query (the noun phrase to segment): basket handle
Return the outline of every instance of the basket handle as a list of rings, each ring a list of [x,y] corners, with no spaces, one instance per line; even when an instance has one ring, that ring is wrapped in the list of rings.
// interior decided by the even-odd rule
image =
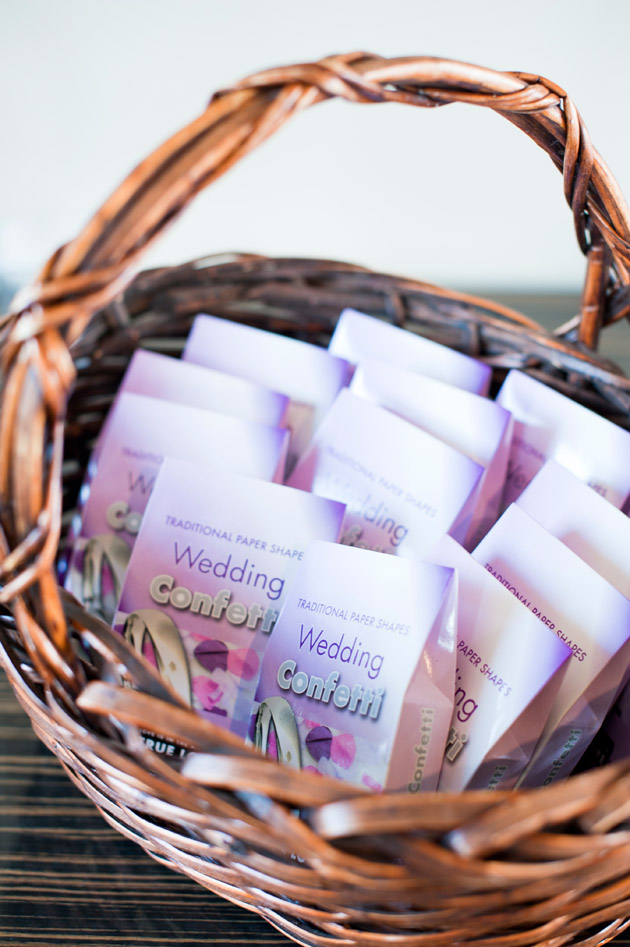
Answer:
[[[11,602],[23,618],[23,638],[31,643],[40,673],[72,683],[74,660],[68,639],[64,614],[54,580],[54,563],[60,530],[63,421],[74,372],[69,349],[87,325],[93,313],[107,306],[130,282],[146,249],[204,188],[301,110],[334,96],[362,104],[393,102],[429,108],[459,101],[489,108],[504,116],[543,148],[563,175],[565,197],[572,208],[578,242],[588,261],[577,338],[594,348],[600,327],[630,312],[630,214],[616,182],[593,147],[579,113],[562,88],[538,76],[519,72],[498,72],[470,64],[435,58],[383,58],[359,52],[261,72],[214,96],[204,113],[158,148],[129,175],[75,239],[52,255],[35,284],[18,295],[3,327],[2,349],[5,380],[0,411],[0,542],[2,548],[0,604]],[[35,593],[27,604],[24,596],[30,589]]]

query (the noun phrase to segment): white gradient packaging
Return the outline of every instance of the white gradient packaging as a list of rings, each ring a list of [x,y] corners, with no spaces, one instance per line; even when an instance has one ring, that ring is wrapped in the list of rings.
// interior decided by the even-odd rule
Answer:
[[[92,461],[83,489],[81,512],[73,529],[73,546],[64,580],[66,587],[93,613],[111,623],[129,559],[148,499],[164,457],[172,456],[265,480],[282,481],[288,441],[288,431],[192,407],[131,393],[121,393],[110,413],[106,434],[100,444],[97,459]]]
[[[290,399],[286,396],[245,379],[151,351],[139,349],[133,354],[117,392],[130,392],[223,413],[257,423],[275,427],[283,427]]]
[[[288,466],[290,470],[309,442],[315,429],[341,389],[349,383],[353,368],[346,361],[315,345],[249,326],[203,314],[196,317],[186,343],[182,358],[187,362],[191,362],[248,379],[274,391],[280,391],[290,398],[286,422],[291,431]]]
[[[452,529],[458,540],[467,534],[472,516],[476,488],[483,472],[481,466],[431,435],[373,403],[344,390],[338,397],[288,481],[290,485],[345,503],[346,509],[341,540],[344,544],[402,556],[423,556],[443,533]]]
[[[518,499],[516,504],[566,545],[626,597],[630,597],[630,519],[555,461],[547,461]],[[628,686],[629,666],[620,685],[621,690],[596,737],[588,755],[595,753],[597,762],[613,762],[630,756],[630,690]]]
[[[560,464],[552,460],[544,465],[516,501],[519,506],[550,533],[560,540],[625,596],[630,598],[630,519]]]
[[[256,745],[291,766],[342,780],[371,790],[396,789],[412,794],[436,788],[453,706],[456,585],[452,569],[327,543],[313,542],[297,570],[264,657],[250,736]]]
[[[312,539],[337,540],[344,506],[282,486],[167,458],[161,467],[130,562],[114,625],[135,647],[152,659],[169,684],[203,716],[245,738],[262,657],[272,635],[288,584]]]
[[[496,520],[499,514],[510,450],[512,427],[511,414],[495,402],[455,386],[373,359],[366,359],[359,363],[350,385],[350,392],[376,403],[426,431],[469,457],[484,468],[476,490],[472,521],[461,543],[469,550],[477,544]]]
[[[518,370],[512,370],[508,374],[496,398],[497,402],[512,413],[514,421],[511,451],[503,503],[504,508],[514,502],[547,460],[554,459],[594,489],[615,506],[622,509],[630,493],[630,433],[551,388]]]
[[[450,537],[444,536],[430,554],[428,560],[456,570],[458,585],[456,676],[453,716],[439,783],[439,790],[460,791],[467,789],[506,789],[514,786],[530,759],[556,696],[572,653],[571,649]]]
[[[482,395],[487,395],[491,380],[491,368],[485,363],[416,334],[350,308],[345,308],[341,314],[329,345],[329,351],[355,365],[367,358],[374,358],[400,368],[423,374],[463,389]]]
[[[551,535],[516,504],[512,504],[473,553],[474,557],[572,649],[573,654],[539,742],[520,784],[527,786],[547,785],[570,774],[600,726],[615,697],[630,658],[630,602],[558,539]]]

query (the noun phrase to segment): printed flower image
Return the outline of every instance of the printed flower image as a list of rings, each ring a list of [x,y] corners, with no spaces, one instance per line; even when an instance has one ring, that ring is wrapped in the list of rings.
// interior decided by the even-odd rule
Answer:
[[[350,768],[355,759],[356,753],[356,746],[354,738],[351,734],[343,733],[334,736],[328,727],[305,721],[303,722],[312,726],[305,739],[305,745],[311,756],[315,761],[329,760],[337,766],[345,770]]]
[[[355,759],[356,751],[356,746],[354,738],[351,734],[344,733],[338,735],[333,738],[331,746],[331,758],[334,763],[344,769],[349,769]]]
[[[260,658],[256,652],[246,648],[233,649],[228,652],[227,663],[228,669],[237,677],[243,680],[252,680],[256,678],[258,674],[260,663]]]
[[[194,657],[204,669],[211,673],[217,670],[228,671],[233,674],[236,678],[244,680],[252,680],[258,675],[260,660],[256,652],[246,648],[230,648],[224,641],[217,639],[204,639],[197,644],[194,649]]]
[[[217,670],[227,670],[228,664],[228,648],[224,641],[216,639],[205,639],[195,646],[194,653],[194,657],[204,669],[211,673]]]
[[[212,719],[212,715],[227,716],[227,711],[218,705],[224,701],[225,693],[220,683],[210,678],[203,675],[194,676],[192,683],[194,696],[199,703],[202,715]]]
[[[331,754],[332,734],[328,727],[322,726],[316,726],[307,734],[305,742],[306,747],[313,758],[318,761],[323,758],[329,759]]]
[[[363,783],[366,787],[375,792],[382,792],[382,785],[378,782],[373,779],[368,773],[364,773],[362,780]]]

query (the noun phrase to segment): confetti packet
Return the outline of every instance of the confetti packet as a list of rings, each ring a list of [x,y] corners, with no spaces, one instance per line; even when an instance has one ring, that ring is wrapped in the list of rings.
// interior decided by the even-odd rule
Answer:
[[[279,485],[167,458],[160,469],[132,555],[113,626],[152,660],[175,691],[203,716],[245,738],[262,657],[272,635],[288,584],[312,539],[337,540],[344,509],[340,504]]]
[[[312,542],[296,572],[264,657],[249,738],[260,748],[293,767],[341,779],[370,790],[399,789],[412,794],[436,788],[453,707],[456,588],[452,569],[324,542]]]

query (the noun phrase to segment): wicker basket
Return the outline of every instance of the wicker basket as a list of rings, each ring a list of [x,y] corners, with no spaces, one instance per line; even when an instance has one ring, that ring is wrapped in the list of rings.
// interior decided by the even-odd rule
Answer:
[[[0,658],[37,733],[108,822],[160,861],[265,918],[296,941],[310,945],[491,945],[498,947],[604,943],[627,926],[630,915],[630,764],[599,768],[540,791],[424,795],[374,794],[282,767],[259,756],[179,703],[150,667],[108,628],[88,615],[55,584],[55,561],[90,447],[132,350],[140,344],[177,353],[194,314],[201,310],[325,344],[342,307],[352,305],[489,361],[499,382],[508,367],[519,366],[626,427],[630,425],[630,383],[616,367],[593,354],[599,330],[630,313],[630,216],[610,173],[592,148],[579,114],[562,89],[536,76],[494,71],[441,59],[411,58],[387,60],[360,53],[262,73],[214,97],[207,110],[139,166],[74,240],[53,255],[35,285],[20,295],[2,330],[3,386],[0,415],[1,577]],[[143,250],[198,192],[300,109],[336,95],[352,102],[399,102],[426,107],[461,101],[494,109],[527,133],[563,172],[564,190],[588,264],[581,315],[552,336],[530,320],[490,302],[338,263],[240,256],[133,275]],[[138,730],[158,727],[166,736],[197,747],[186,771],[145,748]]]

